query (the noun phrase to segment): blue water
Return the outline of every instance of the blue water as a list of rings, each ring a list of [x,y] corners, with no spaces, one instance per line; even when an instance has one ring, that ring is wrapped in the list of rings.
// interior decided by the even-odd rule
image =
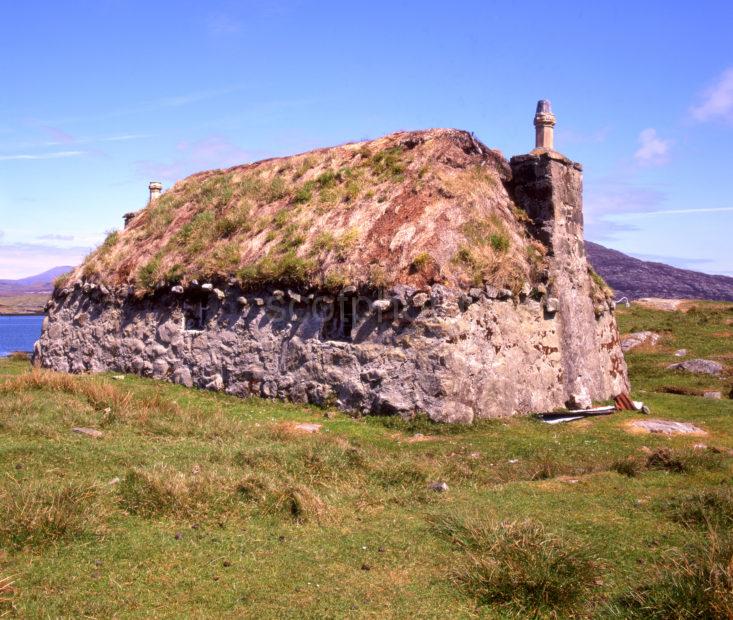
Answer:
[[[6,356],[11,353],[17,351],[32,352],[35,341],[40,337],[43,316],[0,316],[0,357]]]

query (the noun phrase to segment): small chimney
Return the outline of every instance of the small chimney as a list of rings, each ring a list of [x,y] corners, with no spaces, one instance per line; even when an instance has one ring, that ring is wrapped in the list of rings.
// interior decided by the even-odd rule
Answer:
[[[161,193],[162,189],[162,184],[157,181],[151,181],[149,184],[149,190],[150,194],[149,201],[151,203],[159,197]]]
[[[547,100],[540,100],[537,104],[536,113],[534,119],[534,123],[536,131],[536,141],[535,148],[541,149],[554,150],[554,128],[556,121],[551,109],[551,103]]]
[[[126,228],[129,226],[131,222],[137,214],[137,212],[128,212],[123,215],[124,224],[124,228]]]

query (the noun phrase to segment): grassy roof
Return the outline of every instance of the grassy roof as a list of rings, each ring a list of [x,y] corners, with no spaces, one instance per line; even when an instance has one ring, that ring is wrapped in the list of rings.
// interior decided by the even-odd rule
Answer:
[[[144,292],[162,282],[175,283],[192,280],[235,278],[245,287],[280,284],[336,288],[349,284],[379,287],[402,283],[420,286],[436,282],[465,287],[485,282],[514,289],[534,278],[545,249],[526,234],[521,211],[514,205],[503,184],[510,171],[503,156],[479,143],[467,132],[448,129],[395,133],[373,141],[354,143],[190,176],[175,185],[137,215],[126,230],[112,233],[86,260],[75,275],[108,284],[131,283]]]

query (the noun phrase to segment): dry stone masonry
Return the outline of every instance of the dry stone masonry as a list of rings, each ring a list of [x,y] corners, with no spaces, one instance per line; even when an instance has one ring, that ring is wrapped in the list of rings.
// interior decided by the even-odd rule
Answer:
[[[359,414],[426,414],[435,421],[468,423],[476,419],[508,416],[566,406],[586,406],[628,390],[627,370],[620,347],[612,300],[600,294],[589,272],[582,237],[582,168],[553,150],[549,102],[539,102],[538,149],[507,162],[466,133],[449,130],[409,133],[409,140],[451,139],[449,146],[501,170],[502,182],[490,189],[503,210],[516,215],[516,230],[541,243],[547,254],[540,274],[512,290],[489,282],[468,282],[437,276],[420,283],[411,274],[383,287],[361,282],[336,288],[305,282],[290,286],[274,281],[251,286],[232,275],[201,281],[183,278],[178,284],[162,284],[143,296],[134,283],[86,277],[82,268],[53,294],[34,357],[41,366],[65,372],[127,372],[242,396],[252,395],[340,407]],[[418,238],[422,217],[405,201],[399,214],[400,229],[384,242],[383,253],[398,252],[406,229]],[[446,256],[444,271],[456,262],[451,235],[445,227],[430,247],[434,257]],[[393,206],[374,201],[372,219],[381,221]],[[454,199],[438,191],[430,200],[448,202]],[[462,166],[455,156],[445,157],[448,166]],[[135,235],[135,223],[120,234]],[[378,231],[369,234],[373,245]]]

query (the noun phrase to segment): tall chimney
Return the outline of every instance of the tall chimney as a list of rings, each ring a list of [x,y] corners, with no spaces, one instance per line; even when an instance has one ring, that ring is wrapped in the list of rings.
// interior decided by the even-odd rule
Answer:
[[[536,131],[536,141],[535,148],[541,149],[554,150],[554,128],[556,121],[551,109],[551,103],[547,100],[540,100],[537,104],[536,113],[534,119],[534,123]]]
[[[151,203],[159,197],[161,193],[162,189],[162,183],[155,181],[151,181],[149,184],[149,189],[150,193],[149,202]]]

